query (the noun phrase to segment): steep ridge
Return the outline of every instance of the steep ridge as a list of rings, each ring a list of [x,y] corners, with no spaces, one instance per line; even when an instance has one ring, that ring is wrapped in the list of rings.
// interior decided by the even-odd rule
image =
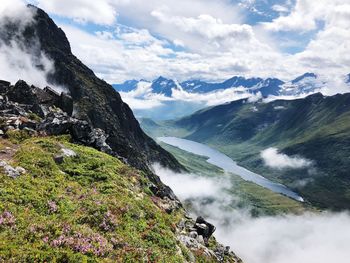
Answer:
[[[54,63],[55,71],[48,76],[49,82],[66,88],[73,100],[74,104],[74,116],[87,121],[95,128],[103,129],[107,136],[107,144],[122,157],[126,158],[131,165],[144,170],[148,170],[148,164],[156,161],[167,167],[178,170],[180,166],[176,160],[167,152],[160,147],[150,138],[144,134],[128,105],[123,102],[119,94],[108,84],[104,81],[100,79],[86,66],[77,58],[72,54],[70,45],[64,33],[44,11],[33,6],[28,6],[34,13],[34,22],[26,25],[24,29],[17,24],[10,22],[2,26],[4,30],[1,30],[0,38],[6,43],[17,42],[25,50],[33,50],[34,46],[36,53],[44,52]],[[40,68],[41,65],[36,65]]]

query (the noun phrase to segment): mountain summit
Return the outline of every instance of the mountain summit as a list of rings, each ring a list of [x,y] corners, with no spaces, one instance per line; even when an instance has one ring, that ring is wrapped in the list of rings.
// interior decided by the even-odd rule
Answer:
[[[130,164],[137,168],[148,170],[148,165],[154,162],[158,162],[173,169],[178,169],[180,165],[171,155],[160,147],[142,131],[129,106],[123,102],[119,94],[115,91],[111,85],[100,79],[86,66],[76,57],[72,53],[70,45],[65,34],[44,11],[33,6],[28,6],[34,14],[33,21],[25,25],[17,24],[10,21],[2,27],[0,38],[4,43],[16,42],[19,47],[28,53],[33,53],[33,57],[43,52],[54,63],[54,71],[50,72],[47,77],[49,82],[65,88],[72,98],[74,103],[74,117],[88,121],[95,128],[103,129],[107,136],[107,144],[116,152],[121,156],[127,159]],[[34,53],[33,49],[34,45],[36,49]],[[41,64],[36,66],[40,68]]]

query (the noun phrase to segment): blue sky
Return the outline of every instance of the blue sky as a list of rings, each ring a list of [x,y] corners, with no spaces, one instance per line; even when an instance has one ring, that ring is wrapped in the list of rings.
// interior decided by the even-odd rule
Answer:
[[[350,41],[350,4],[348,0],[269,0],[153,0],[146,1],[138,0],[102,0],[98,1],[78,0],[27,0],[48,12],[59,26],[63,28],[69,38],[74,53],[94,70],[101,77],[112,83],[117,83],[129,79],[151,79],[161,75],[181,80],[199,78],[207,80],[222,80],[235,75],[267,77],[277,77],[287,80],[306,72],[331,75],[343,75],[350,72],[350,59],[348,49]]]

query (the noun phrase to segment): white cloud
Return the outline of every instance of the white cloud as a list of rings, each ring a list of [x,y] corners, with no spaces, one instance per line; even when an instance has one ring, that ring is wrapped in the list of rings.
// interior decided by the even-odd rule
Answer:
[[[282,30],[311,30],[316,28],[316,20],[319,16],[319,6],[322,5],[322,0],[316,5],[312,4],[312,1],[308,0],[297,0],[296,5],[290,14],[285,16],[283,15],[275,19],[271,22],[265,23],[266,28],[268,29],[277,31]]]
[[[6,0],[1,2],[0,11],[0,32],[7,32],[5,28],[10,23],[16,23],[18,26],[18,30],[12,34],[9,41],[0,40],[0,79],[7,80],[14,84],[16,82],[20,79],[24,80],[29,83],[42,88],[49,85],[62,92],[62,87],[53,86],[48,83],[47,79],[47,75],[55,70],[53,63],[44,53],[40,51],[40,44],[38,40],[33,39],[33,43],[30,43],[30,47],[24,46],[27,40],[23,39],[22,33],[26,26],[34,22],[34,13],[33,9],[27,8],[23,1],[17,0]]]
[[[213,81],[226,79],[235,75],[267,77],[276,77],[286,80],[306,72],[314,72],[332,77],[349,72],[350,54],[347,50],[350,44],[349,19],[349,4],[344,0],[319,0],[316,6],[311,0],[298,0],[294,6],[289,0],[284,5],[290,12],[282,12],[280,17],[264,25],[247,25],[241,8],[228,0],[211,1],[207,0],[178,1],[168,0],[150,0],[146,2],[139,0],[102,0],[97,3],[83,0],[71,0],[68,6],[65,1],[52,0],[48,1],[38,0],[37,3],[52,13],[80,20],[100,24],[113,25],[93,34],[71,26],[64,26],[75,53],[101,77],[112,83],[119,83],[128,79],[153,79],[160,75],[181,80],[197,78]],[[296,46],[301,45],[299,40],[288,38],[284,41],[269,34],[273,31],[295,30],[301,33],[313,29],[319,30],[304,50],[295,54],[286,54],[280,51],[278,47],[289,45]],[[240,1],[249,6],[255,5],[254,1]],[[280,5],[273,8],[283,11]],[[318,27],[320,21],[324,26]],[[75,8],[65,8],[72,5]]]
[[[141,33],[137,30],[132,33],[121,33],[112,37],[100,32],[96,35],[90,34],[72,26],[66,25],[60,25],[66,33],[70,41],[74,53],[85,63],[94,69],[99,76],[112,83],[116,83],[131,79],[153,79],[161,75],[176,79],[179,75],[181,79],[201,77],[207,79],[213,79],[218,77],[219,74],[221,78],[231,77],[232,72],[246,72],[247,66],[240,60],[233,59],[230,53],[213,54],[207,57],[194,53],[180,51],[176,52],[166,46],[166,42],[156,39],[152,35]],[[131,42],[122,40],[122,38],[138,38],[137,42]]]
[[[177,28],[183,32],[193,35],[198,36],[206,41],[212,42],[213,40],[216,45],[216,47],[221,46],[223,41],[244,41],[249,42],[254,36],[254,34],[251,26],[244,24],[243,25],[237,24],[226,24],[220,19],[215,18],[209,15],[202,14],[195,18],[189,17],[174,16],[171,14],[166,13],[161,10],[154,10],[151,14],[161,22],[165,24],[170,24]]]
[[[226,245],[230,245],[232,250],[245,262],[254,263],[266,262],[271,263],[326,263],[330,262],[347,263],[350,256],[348,245],[350,241],[350,215],[346,213],[313,213],[309,212],[299,215],[262,216],[257,218],[250,216],[249,209],[231,209],[240,200],[228,190],[232,185],[226,176],[222,181],[215,178],[201,177],[201,175],[187,174],[177,174],[156,165],[155,170],[164,183],[168,184],[179,197],[181,201],[190,201],[190,211],[193,216],[205,215],[205,219],[214,224],[218,228],[214,234],[219,241]]]
[[[349,24],[345,22],[349,19],[350,9],[350,4],[343,0],[321,0],[316,3],[312,0],[297,0],[295,6],[288,15],[282,15],[275,19],[271,22],[263,23],[267,29],[277,31],[287,31],[294,30],[307,31],[317,29],[318,22],[323,21],[327,24],[325,25],[336,24],[344,26],[349,28]],[[273,6],[278,9],[282,8],[279,6]]]
[[[143,46],[145,39],[139,36],[133,35],[133,36],[122,34],[120,36],[125,38],[139,38],[139,42],[129,45],[128,42],[116,38],[117,36],[107,38],[103,36],[90,34],[79,29],[68,25],[61,25],[70,40],[73,51],[85,63],[94,69],[100,77],[107,80],[112,83],[116,83],[125,80],[139,78],[142,71],[142,78],[153,78],[166,67],[165,62],[161,57],[174,53],[170,49],[163,47],[159,41],[149,41]]]
[[[219,228],[218,234],[221,241],[231,244],[231,248],[246,262],[255,263],[267,262],[272,263],[290,263],[294,262],[303,263],[324,263],[331,262],[344,263],[348,262],[350,252],[347,245],[350,241],[350,215],[346,213],[335,214],[329,213],[313,214],[315,213],[307,213],[299,216],[291,215],[276,217],[246,218],[234,222],[225,228]]]
[[[250,100],[254,101],[260,98],[261,94],[255,95],[250,93],[244,88],[234,87],[236,88],[231,88],[223,90],[214,91],[214,92],[199,94],[201,93],[189,93],[182,89],[174,89],[172,97],[176,100],[191,101],[195,102],[196,101],[206,102],[206,106],[211,106],[233,101],[245,98],[249,98]]]
[[[313,161],[305,159],[301,157],[290,157],[287,155],[279,152],[277,148],[268,148],[261,152],[261,157],[263,160],[266,166],[277,169],[283,169],[287,168],[296,169],[305,168],[309,167],[313,165]]]
[[[221,183],[213,179],[203,177],[193,174],[189,174],[183,173],[181,174],[173,172],[171,170],[164,168],[158,164],[154,164],[152,167],[156,173],[161,179],[165,183],[172,188],[172,189],[181,200],[185,200],[195,198],[211,198],[216,196],[221,189]]]
[[[295,5],[291,12],[287,15],[282,15],[270,22],[264,23],[264,27],[268,30],[273,31],[293,31],[301,33],[313,30],[317,31],[316,34],[310,41],[304,50],[288,58],[286,65],[293,68],[301,68],[305,71],[334,76],[337,75],[345,74],[349,71],[350,59],[350,55],[347,51],[350,45],[350,3],[345,0],[321,0],[316,3],[312,0],[297,0]]]
[[[94,1],[78,0],[37,0],[36,3],[41,8],[42,8],[48,12],[67,17],[71,18],[80,23],[92,22],[97,24],[112,25],[116,21],[116,17],[117,13],[116,8],[111,0]]]
[[[4,22],[5,22],[9,19],[19,24],[23,27],[25,25],[33,21],[33,15],[32,11],[28,9],[22,0],[3,0],[1,1],[0,10],[0,26],[3,26]]]
[[[205,0],[191,0],[193,1],[181,0],[176,1],[168,0],[150,0],[146,2],[142,0],[101,0],[97,1],[77,0],[27,0],[35,4],[51,13],[75,19],[78,21],[109,25],[114,24],[117,13],[122,19],[127,18],[134,24],[138,26],[145,24],[151,24],[154,28],[158,26],[156,20],[152,19],[151,12],[160,7],[168,9],[179,15],[192,16],[197,16],[201,14],[207,14],[219,17],[228,22],[239,21],[241,17],[238,12],[238,9],[227,0],[219,0],[215,1]]]
[[[54,69],[53,64],[45,55],[41,54],[40,57],[34,57],[33,55],[19,47],[16,43],[13,42],[9,45],[0,45],[0,79],[9,81],[14,84],[16,82],[20,79],[25,81],[38,87],[42,88],[50,85],[47,81],[46,77],[48,73],[52,72]],[[44,71],[36,67],[37,62],[43,66]]]
[[[151,109],[158,108],[164,105],[162,102],[162,100],[158,100],[153,98],[147,99],[141,99],[135,98],[131,96],[125,95],[121,92],[120,92],[122,96],[123,101],[129,105],[133,110],[146,110]]]
[[[176,173],[157,164],[153,164],[152,168],[162,181],[164,183],[170,187],[182,202],[190,202],[191,206],[190,212],[192,216],[197,216],[199,215],[207,217],[217,226],[222,224],[231,222],[232,218],[232,210],[231,208],[238,204],[239,198],[232,194],[229,190],[232,189],[232,185],[228,175],[220,175],[220,177],[207,177],[200,174],[186,173]],[[245,210],[241,209],[239,217],[245,217],[249,212],[249,207]]]
[[[149,44],[155,42],[159,42],[161,43],[158,39],[154,38],[149,32],[148,30],[144,29],[136,31],[137,30],[135,30],[131,32],[124,33],[120,35],[120,38],[128,43],[136,45],[145,44]]]
[[[277,5],[273,5],[272,8],[274,11],[282,13],[285,13],[289,11],[289,8],[285,6],[276,4]]]
[[[165,95],[158,94],[154,94],[152,93],[151,84],[150,82],[144,82],[142,81],[137,84],[137,88],[129,92],[119,92],[122,97],[123,101],[125,101],[133,110],[157,108],[163,106],[163,101],[171,100],[171,99],[164,96]]]
[[[188,102],[199,103],[203,104],[203,107],[216,105],[241,99],[248,98],[250,103],[261,99],[261,94],[259,93],[255,95],[249,92],[246,88],[238,87],[215,91],[208,93],[190,93],[184,90],[179,86],[172,88],[172,97],[166,97],[165,95],[153,93],[151,88],[152,82],[145,82],[141,81],[134,90],[127,92],[120,92],[121,95],[124,101],[129,104],[130,107],[135,110],[142,109],[147,109],[154,108],[162,106],[164,101],[183,101]]]

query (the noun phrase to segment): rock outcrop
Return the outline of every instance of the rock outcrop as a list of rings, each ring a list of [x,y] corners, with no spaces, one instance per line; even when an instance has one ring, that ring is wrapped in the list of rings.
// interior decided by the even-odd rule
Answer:
[[[208,241],[212,234],[213,233],[209,234],[215,227],[211,224],[205,221],[202,217],[198,217],[195,222],[191,217],[187,216],[178,223],[176,232],[178,240],[187,248],[191,251],[202,251],[203,254],[211,258],[215,258],[219,262],[225,262],[240,263],[243,261],[238,257],[231,251],[229,246],[224,246],[216,242],[216,241],[211,244],[210,245]],[[194,255],[189,255],[190,262],[194,262]],[[198,226],[199,224],[203,224],[203,226]],[[204,228],[208,231],[203,231]]]
[[[0,81],[0,136],[5,136],[12,131],[23,131],[24,135],[33,136],[51,136],[69,134],[73,142],[89,146],[116,157],[124,162],[130,164],[128,159],[123,156],[110,144],[109,135],[102,128],[95,128],[91,122],[73,117],[71,115],[73,107],[73,101],[71,97],[64,93],[58,93],[49,87],[42,89],[34,86],[30,86],[25,82],[21,80],[12,86],[9,82],[4,81]],[[155,174],[148,172],[148,176],[153,184],[149,187],[156,195],[162,198],[167,197],[179,206],[180,204],[170,188],[164,185]]]

